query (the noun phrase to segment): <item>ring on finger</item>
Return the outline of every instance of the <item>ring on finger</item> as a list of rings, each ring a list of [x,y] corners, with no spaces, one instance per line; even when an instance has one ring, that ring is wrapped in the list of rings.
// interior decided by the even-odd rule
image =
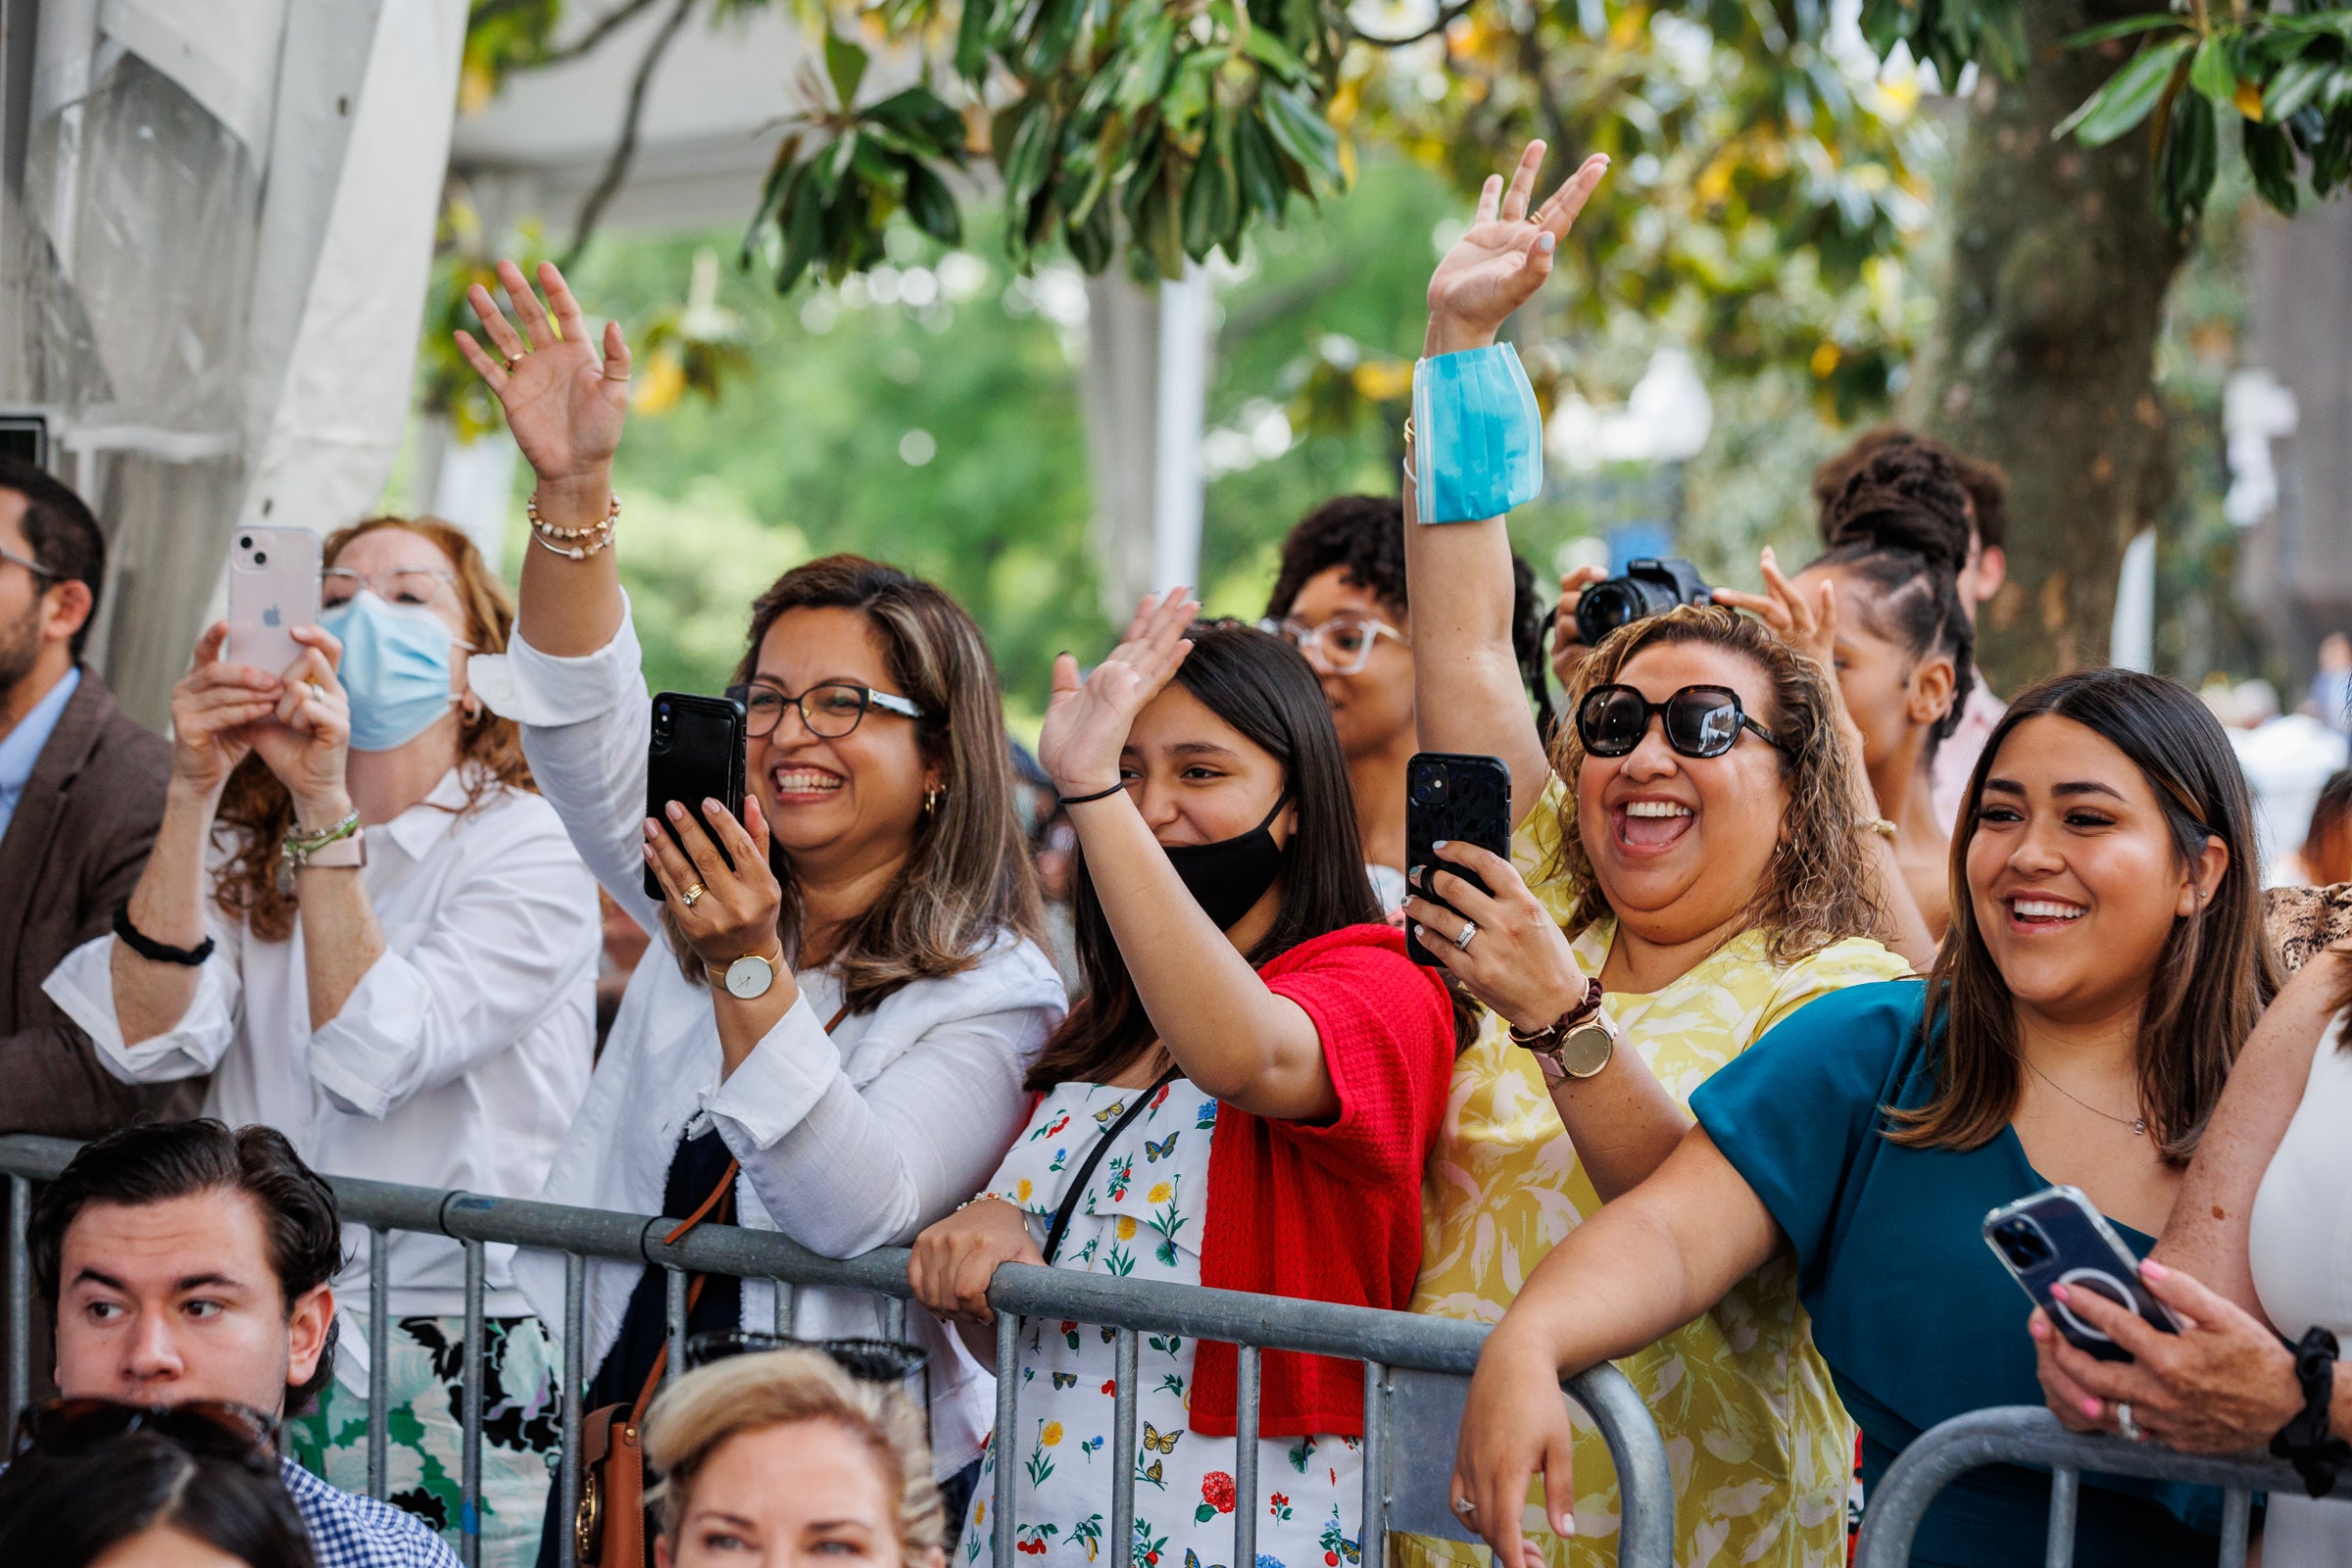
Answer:
[[[1462,928],[1452,939],[1458,951],[1465,953],[1469,951],[1472,942],[1479,933],[1479,928],[1474,921],[1465,920]]]
[[[1477,1506],[1474,1500],[1465,1496],[1455,1500],[1453,1506],[1456,1513],[1465,1519],[1469,1518],[1475,1515],[1477,1511]]]
[[[508,372],[512,373],[528,351],[522,353],[507,355],[503,366]]]
[[[705,896],[707,889],[704,884],[698,881],[683,891],[680,896],[680,903],[688,909],[692,909],[701,897]]]
[[[2118,1402],[2115,1409],[2119,1434],[2132,1443],[2145,1443],[2149,1436],[2137,1425],[2129,1400]]]

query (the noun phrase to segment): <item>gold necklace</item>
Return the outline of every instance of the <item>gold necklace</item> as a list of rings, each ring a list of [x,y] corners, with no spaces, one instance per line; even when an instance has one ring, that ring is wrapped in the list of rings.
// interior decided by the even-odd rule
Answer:
[[[2144,1117],[2124,1118],[2105,1111],[2093,1105],[2067,1090],[2021,1054],[2026,1065],[2054,1090],[2082,1108],[2118,1124],[2128,1125],[2134,1134],[2144,1136],[2147,1130]]]

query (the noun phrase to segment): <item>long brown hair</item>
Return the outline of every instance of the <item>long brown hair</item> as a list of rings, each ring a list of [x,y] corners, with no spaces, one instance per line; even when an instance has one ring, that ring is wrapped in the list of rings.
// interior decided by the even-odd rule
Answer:
[[[909,855],[887,890],[841,931],[829,967],[839,976],[844,1004],[861,1012],[912,981],[961,972],[973,967],[1006,929],[1037,940],[1044,929],[1035,875],[1014,807],[1014,784],[998,673],[983,635],[962,608],[943,590],[891,565],[842,553],[789,570],[754,603],[746,650],[733,680],[750,682],[764,636],[788,612],[836,607],[859,612],[881,642],[891,679],[928,715],[917,723],[921,753],[942,774],[938,803],[919,817]],[[800,952],[805,908],[787,852],[771,844],[770,861],[783,891],[778,932],[788,955]],[[689,981],[704,983],[704,966],[681,940],[665,904],[662,922]]]
[[[249,754],[230,774],[215,818],[229,833],[230,855],[219,871],[213,892],[217,905],[229,919],[244,918],[256,938],[282,942],[292,934],[299,895],[277,891],[276,876],[281,845],[295,818],[288,789],[256,755]],[[469,537],[455,525],[431,515],[409,518],[387,515],[370,518],[329,535],[323,544],[322,561],[331,566],[353,540],[381,528],[400,528],[426,538],[447,556],[455,567],[453,591],[465,614],[465,638],[477,654],[503,654],[508,647],[514,616],[514,602]],[[518,726],[482,707],[470,716],[460,713],[459,767],[466,794],[463,815],[502,789],[532,790],[534,786],[521,750]]]
[[[1762,928],[1772,962],[1793,963],[1848,937],[1892,933],[1856,807],[1864,796],[1858,761],[1839,741],[1835,698],[1825,673],[1760,622],[1720,606],[1687,606],[1629,623],[1605,638],[1580,665],[1553,742],[1552,767],[1569,785],[1561,808],[1558,850],[1548,873],[1565,877],[1577,896],[1565,927],[1574,932],[1614,913],[1578,833],[1576,779],[1587,756],[1573,718],[1585,695],[1598,685],[1616,682],[1635,654],[1654,646],[1692,645],[1721,649],[1749,662],[1767,678],[1775,711],[1754,716],[1787,743],[1778,756],[1788,798],[1774,855],[1747,906],[1747,928]]]
[[[2217,838],[2228,852],[2228,866],[2212,899],[2176,920],[2152,970],[2135,1045],[2139,1110],[2167,1162],[2183,1165],[2193,1153],[2238,1051],[2278,987],[2276,965],[2265,936],[2251,803],[2234,754],[2217,720],[2188,689],[2162,677],[2112,668],[2087,668],[2051,677],[2020,693],[1989,736],[1973,771],[1951,847],[1951,925],[1930,982],[1923,1019],[1936,1072],[1936,1096],[1917,1110],[1891,1110],[1890,1140],[1905,1147],[1973,1150],[1994,1137],[2013,1119],[2023,1088],[2016,1005],[1978,926],[1965,869],[1986,778],[2007,736],[2028,719],[2049,713],[2081,723],[2123,752],[2142,773],[2163,811],[2177,857],[2185,865]]]

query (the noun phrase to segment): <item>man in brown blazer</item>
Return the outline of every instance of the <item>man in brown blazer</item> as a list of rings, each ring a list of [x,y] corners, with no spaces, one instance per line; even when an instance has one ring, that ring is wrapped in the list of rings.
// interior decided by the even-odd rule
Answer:
[[[193,1114],[203,1082],[151,1086],[122,1084],[99,1062],[87,1038],[43,994],[40,983],[69,951],[106,932],[140,875],[163,811],[172,748],[124,714],[96,674],[78,661],[103,578],[104,542],[81,498],[34,466],[0,456],[0,1130],[87,1139],[133,1121]]]

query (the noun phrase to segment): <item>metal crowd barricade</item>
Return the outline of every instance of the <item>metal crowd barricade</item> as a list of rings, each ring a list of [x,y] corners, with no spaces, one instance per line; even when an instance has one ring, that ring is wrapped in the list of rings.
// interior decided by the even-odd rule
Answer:
[[[1391,1530],[1470,1540],[1448,1506],[1448,1486],[1462,1402],[1488,1327],[1465,1321],[1010,1264],[997,1271],[989,1297],[997,1311],[997,1433],[1017,1431],[1020,1379],[1012,1374],[1020,1316],[1111,1328],[1117,1334],[1110,1542],[1132,1542],[1137,1464],[1136,1368],[1143,1335],[1170,1333],[1238,1346],[1234,1568],[1254,1567],[1260,1352],[1272,1348],[1357,1359],[1365,1368],[1363,1568],[1380,1568]],[[478,1564],[485,1245],[505,1244],[564,1254],[562,1518],[576,1512],[578,1477],[570,1461],[580,1438],[586,1259],[665,1267],[671,1376],[683,1365],[689,1271],[776,1281],[776,1327],[789,1333],[792,1290],[801,1287],[850,1288],[885,1297],[885,1332],[903,1338],[907,1290],[906,1250],[884,1249],[848,1260],[825,1259],[772,1232],[705,1224],[673,1245],[662,1242],[676,1220],[342,1178],[332,1180],[345,1224],[369,1231],[369,1494],[385,1495],[388,1302],[385,1237],[392,1230],[446,1236],[464,1245],[466,1268],[464,1348],[461,1555],[469,1568]],[[1606,1364],[1566,1382],[1564,1392],[1589,1413],[1607,1445],[1619,1478],[1621,1568],[1672,1568],[1673,1481],[1661,1436],[1630,1383]],[[61,1169],[75,1146],[60,1139],[0,1136],[0,1171],[9,1177],[7,1396],[12,1418],[28,1396],[29,1268],[24,1237],[32,1183]],[[1010,1502],[1016,1466],[1000,1462],[989,1516],[999,1565],[1014,1562]],[[573,1568],[567,1532],[562,1562]]]
[[[1867,1497],[1853,1568],[1908,1568],[1915,1533],[1936,1494],[1966,1472],[1987,1466],[2011,1464],[2048,1468],[2052,1478],[2045,1568],[2072,1568],[2082,1477],[2084,1472],[2222,1488],[2225,1494],[2220,1568],[2244,1568],[2254,1492],[2303,1493],[2302,1481],[2290,1466],[2263,1455],[2185,1455],[2158,1446],[2071,1433],[2041,1406],[2001,1406],[1970,1412],[1932,1427],[1902,1452]]]

